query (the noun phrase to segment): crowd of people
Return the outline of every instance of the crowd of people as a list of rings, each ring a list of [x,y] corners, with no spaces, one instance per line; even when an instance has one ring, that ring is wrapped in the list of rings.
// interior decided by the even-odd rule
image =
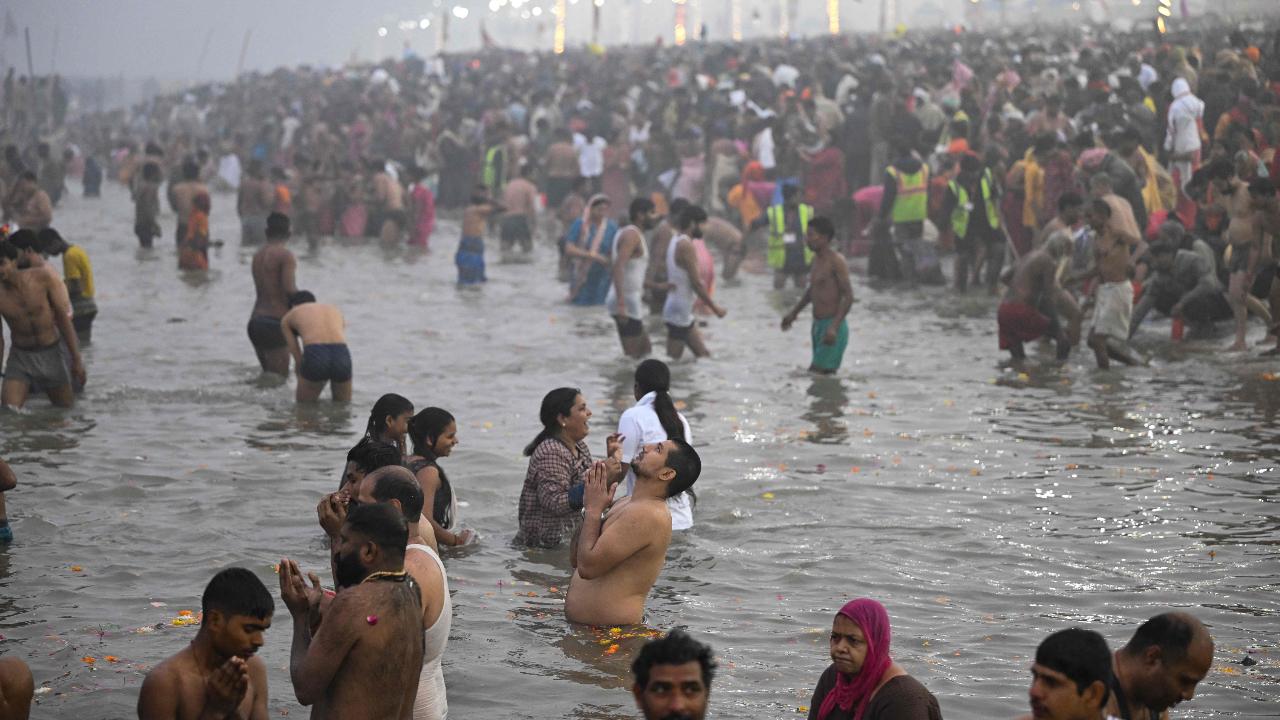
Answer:
[[[1253,34],[1208,24],[1168,36],[1080,27],[1045,36],[926,33],[890,40],[844,36],[797,41],[571,51],[559,57],[497,50],[334,70],[284,69],[159,97],[131,110],[71,117],[7,104],[0,188],[7,237],[0,241],[0,313],[11,337],[0,402],[19,409],[33,392],[68,407],[87,380],[80,353],[98,311],[88,254],[53,228],[69,173],[95,198],[105,177],[126,187],[135,205],[134,232],[142,248],[153,248],[165,204],[173,211],[177,266],[187,273],[209,269],[209,217],[234,193],[242,246],[251,248],[255,297],[246,332],[264,373],[297,374],[296,400],[351,399],[354,372],[341,310],[298,287],[290,237],[346,236],[438,249],[437,216],[461,219],[453,255],[461,288],[486,283],[485,253],[492,235],[511,262],[554,247],[567,303],[602,307],[614,319],[623,353],[638,360],[652,353],[648,316],[661,316],[669,358],[710,355],[699,316],[725,316],[714,286],[743,272],[771,275],[772,288],[801,290],[780,324],[786,331],[811,304],[812,372],[836,373],[846,350],[854,296],[847,256],[866,256],[866,275],[887,285],[945,284],[948,254],[955,293],[1004,291],[996,312],[998,344],[1021,364],[1027,343],[1047,337],[1061,360],[1084,338],[1099,366],[1146,361],[1130,341],[1152,309],[1170,315],[1175,341],[1191,325],[1231,320],[1235,350],[1246,350],[1250,315],[1262,318],[1268,344],[1276,340],[1280,169],[1280,34]],[[458,443],[452,414],[387,394],[376,403],[364,438],[349,452],[340,487],[316,508],[331,551],[332,592],[286,557],[279,562],[279,594],[294,620],[290,672],[296,698],[318,717],[446,717],[442,662],[453,612],[439,546],[472,543],[476,533],[460,526],[455,489],[439,464]],[[691,528],[700,461],[687,420],[675,410],[667,364],[648,358],[636,368],[633,406],[596,459],[587,443],[592,413],[579,389],[559,387],[544,396],[519,504],[518,544],[568,548],[573,574],[564,605],[569,622],[608,626],[640,623],[673,533]],[[1174,612],[1151,619],[1114,655],[1096,632],[1072,628],[1046,638],[1032,668],[1031,707],[1036,718],[1153,718],[1192,694],[1212,660],[1212,640],[1196,619]],[[234,568],[219,573],[205,589],[202,627],[190,646],[149,673],[137,707],[141,718],[266,715],[266,668],[256,656],[275,611],[274,599],[254,573]],[[940,718],[938,700],[891,660],[889,612],[865,597],[841,608],[831,630],[831,666],[817,682],[810,718]],[[635,700],[648,718],[703,717],[714,666],[709,648],[675,630],[641,650],[635,665]],[[17,481],[0,463],[0,542],[11,539],[3,501]],[[22,695],[20,670],[0,664],[0,696]],[[46,260],[62,255],[62,275]]]

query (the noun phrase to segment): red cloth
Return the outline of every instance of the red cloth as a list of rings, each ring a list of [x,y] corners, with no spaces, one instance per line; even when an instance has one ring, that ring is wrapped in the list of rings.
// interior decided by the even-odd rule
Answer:
[[[1034,340],[1044,335],[1050,327],[1050,319],[1035,308],[1025,303],[1017,301],[1003,301],[999,307],[997,316],[998,322],[999,346],[1000,350],[1007,350],[1016,344]]]
[[[835,686],[824,699],[818,713],[818,720],[823,720],[838,707],[845,712],[853,711],[853,720],[860,720],[875,689],[892,663],[889,653],[891,634],[890,620],[885,609],[878,601],[867,598],[860,598],[846,603],[838,613],[853,621],[861,630],[867,645],[867,651],[861,668],[856,675],[850,676],[837,672]]]

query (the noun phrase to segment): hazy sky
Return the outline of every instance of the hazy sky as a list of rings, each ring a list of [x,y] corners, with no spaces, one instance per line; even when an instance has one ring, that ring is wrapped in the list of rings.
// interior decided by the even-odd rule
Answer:
[[[456,4],[469,9],[467,19],[450,18],[450,49],[477,46],[481,19],[497,43],[522,47],[550,47],[554,0],[185,0],[10,0],[0,4],[12,14],[20,35],[3,38],[4,61],[25,73],[25,53],[20,29],[30,26],[36,73],[47,73],[54,64],[58,72],[70,75],[118,75],[167,79],[228,78],[233,75],[246,29],[253,28],[245,68],[263,70],[306,63],[341,64],[355,54],[363,60],[400,54],[407,38],[421,54],[435,51],[441,15]],[[671,0],[602,0],[601,41],[607,45],[626,40],[650,42],[661,32],[669,43],[674,7]],[[780,0],[738,0],[743,8],[743,33],[748,36],[776,32]],[[691,18],[700,11],[714,39],[727,39],[730,0],[687,0]],[[844,29],[870,30],[878,14],[878,0],[840,0]],[[795,0],[800,14],[792,29],[806,35],[826,32],[826,0]],[[570,45],[589,39],[592,0],[574,0],[567,15]],[[904,13],[926,3],[949,8],[966,5],[955,0],[896,0]],[[428,30],[402,30],[397,25],[426,18],[432,22]],[[508,3],[499,13],[487,9],[490,1]],[[201,65],[201,49],[212,28],[208,50]],[[388,29],[385,39],[378,36],[380,26]]]

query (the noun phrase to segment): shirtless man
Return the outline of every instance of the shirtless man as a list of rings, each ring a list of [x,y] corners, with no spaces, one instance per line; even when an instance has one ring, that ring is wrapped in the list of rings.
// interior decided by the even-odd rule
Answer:
[[[1011,272],[1007,292],[998,309],[999,348],[1010,352],[1015,367],[1020,367],[1026,358],[1024,343],[1048,335],[1056,342],[1058,361],[1066,360],[1073,343],[1078,340],[1079,311],[1074,300],[1059,284],[1058,271],[1060,262],[1069,255],[1071,246],[1070,239],[1060,236],[1047,241],[1044,246],[1029,253],[1017,261]],[[1069,322],[1068,328],[1063,328],[1059,315],[1066,315]]]
[[[714,302],[699,278],[697,256],[691,239],[702,237],[702,226],[708,217],[702,207],[690,205],[683,210],[677,223],[677,229],[680,234],[671,240],[666,249],[666,274],[670,286],[663,309],[663,317],[668,329],[667,353],[673,359],[680,359],[686,344],[697,357],[709,357],[710,353],[705,344],[693,315],[693,302],[695,297],[702,300],[716,316],[722,318],[727,314],[727,310]]]
[[[587,473],[584,500],[585,517],[571,550],[571,563],[575,568],[565,602],[566,617],[571,622],[590,625],[611,626],[637,624],[643,622],[645,601],[663,566],[671,536],[671,517],[666,500],[692,488],[701,471],[701,461],[695,450],[682,440],[667,440],[643,447],[630,464],[636,478],[633,495],[616,502],[607,518],[602,517],[610,507],[617,482],[621,480],[622,468],[612,469],[609,460],[596,463]]]
[[[255,253],[251,264],[256,293],[255,303],[247,329],[248,334],[263,371],[288,376],[289,354],[281,328],[281,319],[289,309],[288,297],[297,291],[295,276],[297,262],[293,254],[285,245],[290,235],[290,222],[288,216],[272,213],[266,220],[266,245]]]
[[[1215,193],[1226,208],[1230,221],[1225,233],[1230,254],[1228,265],[1228,298],[1235,320],[1235,341],[1228,351],[1243,351],[1247,349],[1246,340],[1248,313],[1252,311],[1262,317],[1269,327],[1271,319],[1264,306],[1250,294],[1263,249],[1263,224],[1250,195],[1248,184],[1237,178],[1230,162],[1224,160],[1216,162],[1209,170]]]
[[[1155,616],[1140,626],[1127,644],[1113,655],[1113,679],[1111,696],[1106,706],[1106,714],[1131,720],[1167,720],[1170,708],[1181,702],[1193,699],[1197,685],[1205,678],[1212,664],[1214,644],[1209,632],[1199,620],[1186,613],[1172,612]]]
[[[508,182],[503,191],[502,204],[507,209],[500,222],[500,234],[501,248],[504,254],[509,253],[517,243],[520,247],[522,252],[528,255],[532,250],[533,231],[537,224],[538,202],[538,189],[532,180],[533,174],[533,165],[525,163],[521,168],[519,176]]]
[[[385,161],[374,161],[371,165],[374,203],[376,215],[382,219],[380,227],[380,238],[383,243],[399,243],[408,224],[404,206],[404,190],[402,185],[387,172]]]
[[[274,204],[274,192],[272,184],[266,178],[261,160],[254,159],[250,161],[237,193],[237,212],[241,222],[241,244],[247,246],[263,244],[265,238],[266,221]]]
[[[424,641],[423,665],[414,706],[414,720],[441,720],[448,715],[448,707],[441,658],[446,648],[452,619],[452,608],[444,566],[435,548],[434,532],[420,533],[421,526],[432,527],[423,515],[424,495],[418,481],[408,469],[400,466],[389,466],[368,474],[360,484],[351,506],[386,503],[400,511],[408,527],[408,541],[404,561],[405,568],[418,586],[423,613]]]
[[[658,219],[654,203],[646,198],[634,198],[629,207],[630,224],[617,231],[612,249],[612,262],[611,266],[612,284],[605,302],[614,318],[622,348],[628,357],[639,358],[649,355],[651,344],[642,319],[642,307],[644,283],[650,252],[646,244],[645,233],[655,225]]]
[[[34,694],[34,683],[31,671],[24,661],[14,656],[0,658],[0,720],[28,720],[31,705]]]
[[[10,194],[13,217],[20,228],[37,232],[49,226],[52,221],[53,206],[49,196],[38,184],[36,175],[30,171],[24,171],[19,175],[18,180]]]
[[[490,215],[504,210],[503,206],[491,200],[487,188],[483,185],[476,185],[469,203],[464,210],[462,226],[462,235],[454,259],[458,270],[458,285],[471,285],[485,282],[484,240]]]
[[[175,244],[180,246],[187,235],[187,223],[193,209],[195,198],[202,193],[208,194],[209,190],[205,184],[200,181],[200,167],[194,159],[188,158],[182,162],[181,171],[182,180],[170,189],[169,196],[171,207],[177,216],[177,224],[175,232]]]
[[[1087,219],[1095,234],[1094,245],[1095,267],[1080,280],[1095,277],[1100,281],[1094,290],[1095,305],[1087,343],[1093,351],[1099,368],[1109,369],[1111,357],[1130,365],[1143,363],[1128,345],[1129,332],[1133,311],[1134,293],[1130,278],[1133,262],[1138,255],[1132,246],[1133,239],[1119,234],[1111,221],[1113,207],[1104,199],[1094,199],[1089,207]]]
[[[288,298],[289,310],[280,321],[286,346],[293,359],[297,377],[296,400],[300,403],[317,401],[326,383],[330,384],[333,401],[350,402],[352,392],[352,368],[351,357],[344,335],[345,321],[337,306],[317,303],[313,294],[306,290],[293,293]]]
[[[808,286],[797,304],[782,320],[781,327],[784,332],[789,329],[805,306],[812,302],[814,319],[811,331],[812,353],[810,372],[833,375],[839,368],[848,342],[848,326],[845,318],[854,300],[846,261],[832,246],[835,231],[833,223],[825,217],[815,217],[809,222],[806,242],[814,254]]]
[[[275,608],[274,601],[263,583],[248,569],[233,567],[219,572],[207,585],[202,598],[201,628],[188,647],[159,664],[147,674],[141,689],[137,709],[139,720],[202,720],[208,718],[233,718],[264,720],[268,719],[268,686],[266,664],[255,654],[264,643],[263,633],[270,627]]]
[[[308,586],[296,562],[282,558],[279,573],[281,597],[292,615],[293,627],[290,674],[298,703],[312,707],[311,720],[411,720],[424,655],[423,616],[419,591],[403,566],[409,531],[400,512],[388,504],[360,505],[349,512],[331,551],[331,567],[338,590],[331,602],[325,598],[316,574],[308,574]]]
[[[33,386],[46,392],[51,402],[59,407],[71,407],[74,402],[73,381],[83,387],[86,377],[72,321],[72,310],[65,286],[54,272],[18,269],[19,250],[7,241],[0,241],[0,315],[8,325],[13,343],[0,387],[0,405],[15,408],[23,407]],[[65,340],[70,360],[69,369],[61,346]],[[4,349],[3,335],[0,335],[0,356]]]

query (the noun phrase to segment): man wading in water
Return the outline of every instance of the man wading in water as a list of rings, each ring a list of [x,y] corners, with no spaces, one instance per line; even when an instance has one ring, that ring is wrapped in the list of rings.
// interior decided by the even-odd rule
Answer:
[[[682,440],[667,440],[644,447],[630,464],[636,475],[636,482],[632,496],[612,504],[613,493],[622,475],[621,468],[613,469],[614,461],[602,461],[595,464],[587,473],[584,501],[585,518],[571,549],[571,564],[576,568],[565,601],[566,616],[571,622],[604,626],[637,624],[643,621],[645,600],[663,566],[671,536],[671,516],[666,500],[690,489],[700,474],[702,464],[695,450]],[[613,506],[607,518],[603,514]]]
[[[347,720],[355,718],[411,720],[424,654],[423,617],[419,591],[403,567],[409,532],[401,513],[389,503],[351,508],[332,548],[332,566],[338,593],[331,601],[325,598],[316,574],[308,574],[309,587],[295,561],[281,559],[279,576],[281,596],[294,619],[290,671],[297,702],[312,707],[311,720]]]
[[[288,297],[297,292],[295,276],[297,260],[285,244],[290,235],[290,222],[287,216],[277,213],[268,216],[266,230],[267,244],[255,253],[251,264],[256,293],[256,299],[247,330],[263,371],[287,376],[290,356],[281,327],[281,320],[289,309]]]
[[[814,254],[808,286],[795,307],[783,318],[781,326],[784,331],[789,329],[805,306],[812,302],[814,316],[811,334],[812,348],[811,373],[833,374],[839,369],[848,341],[848,326],[845,318],[854,300],[846,260],[830,246],[834,236],[834,227],[829,219],[818,217],[809,222],[806,242]]]
[[[0,405],[21,409],[33,387],[45,391],[51,402],[62,407],[70,407],[74,404],[73,381],[82,386],[87,379],[71,317],[72,311],[65,286],[55,274],[38,269],[20,270],[18,266],[19,252],[14,245],[0,239],[0,315],[9,329],[12,346],[3,374],[3,383],[0,387]],[[64,340],[70,357],[69,368],[61,346]],[[3,334],[0,334],[0,357],[4,350]]]

